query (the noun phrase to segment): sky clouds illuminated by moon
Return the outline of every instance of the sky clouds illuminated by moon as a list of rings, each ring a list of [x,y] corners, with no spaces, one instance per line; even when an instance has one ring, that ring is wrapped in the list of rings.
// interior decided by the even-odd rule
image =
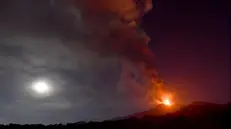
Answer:
[[[118,93],[117,86],[120,74],[120,61],[116,58],[99,56],[82,45],[81,40],[75,40],[75,38],[81,37],[82,32],[76,33],[69,39],[64,37],[71,34],[73,29],[66,32],[65,28],[60,30],[59,22],[63,26],[68,28],[69,23],[64,23],[61,21],[55,21],[51,22],[53,13],[50,11],[51,7],[49,2],[36,2],[26,0],[18,2],[14,1],[10,2],[3,2],[5,12],[1,11],[2,19],[0,28],[0,55],[0,78],[1,86],[0,95],[1,93],[0,102],[1,105],[0,110],[0,123],[46,123],[69,122],[74,122],[78,120],[101,120],[134,112],[138,109],[135,104],[129,101],[129,96],[123,93]],[[50,81],[54,90],[52,94],[48,97],[38,97],[27,88],[33,85],[34,81],[40,80],[44,79]],[[75,43],[74,49],[67,45]],[[58,22],[57,24],[52,22]]]
[[[1,96],[2,104],[7,107],[2,106],[1,112],[11,112],[12,116],[7,113],[5,117],[10,117],[7,121],[16,122],[20,119],[14,116],[17,114],[21,117],[29,117],[26,115],[33,115],[34,117],[29,120],[33,121],[33,118],[37,118],[34,122],[38,119],[44,119],[45,123],[48,119],[53,119],[52,116],[43,115],[39,114],[44,112],[43,110],[51,110],[58,113],[49,113],[58,115],[64,109],[72,114],[74,110],[81,109],[76,112],[76,116],[72,119],[74,120],[79,118],[88,120],[90,118],[85,117],[86,114],[78,114],[83,111],[90,110],[86,108],[91,108],[91,105],[96,105],[95,110],[98,110],[97,107],[100,102],[106,104],[108,100],[104,97],[108,96],[104,90],[109,89],[107,85],[114,85],[106,82],[99,82],[104,80],[104,73],[103,69],[110,69],[110,72],[118,72],[114,70],[116,66],[116,60],[95,57],[100,61],[95,63],[93,59],[90,58],[94,57],[94,53],[88,52],[83,48],[79,48],[79,54],[73,55],[68,49],[63,46],[58,39],[39,39],[36,37],[17,36],[15,37],[1,37],[5,42],[0,46],[5,46],[4,50],[8,49],[9,50],[4,52],[7,56],[1,57],[2,64],[1,69],[1,81],[2,85]],[[44,79],[51,81],[55,91],[51,96],[43,99],[37,99],[32,97],[28,91],[24,91],[26,87],[31,86],[34,81]],[[116,85],[118,77],[109,77],[108,81],[114,81]],[[64,116],[65,117],[59,119],[65,120],[59,122],[72,121]],[[94,111],[90,114],[94,116]],[[31,113],[36,111],[38,115],[37,114]],[[63,117],[63,114],[59,116]]]

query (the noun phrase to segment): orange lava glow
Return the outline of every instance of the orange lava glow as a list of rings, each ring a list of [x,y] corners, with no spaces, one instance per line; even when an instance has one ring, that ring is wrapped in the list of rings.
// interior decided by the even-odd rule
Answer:
[[[172,103],[169,99],[165,99],[165,101],[164,99],[162,103],[167,106],[171,106],[172,104]]]
[[[173,99],[171,94],[163,94],[158,101],[157,99],[156,102],[158,105],[161,104],[165,105],[166,106],[172,106],[173,104]]]

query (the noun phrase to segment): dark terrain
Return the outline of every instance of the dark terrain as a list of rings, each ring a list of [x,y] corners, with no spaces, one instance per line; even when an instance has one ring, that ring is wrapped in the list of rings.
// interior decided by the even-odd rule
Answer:
[[[229,129],[231,126],[231,103],[227,104],[216,104],[201,102],[195,102],[187,106],[177,105],[174,107],[166,107],[162,105],[148,111],[143,112],[134,114],[126,117],[119,117],[114,119],[101,122],[80,122],[64,124],[46,125],[36,124],[38,125],[22,125],[14,124],[4,125],[0,125],[0,129],[27,129],[31,128],[36,129],[85,129],[93,128],[104,129],[120,129],[124,128],[131,129],[149,129],[153,128],[160,129]]]

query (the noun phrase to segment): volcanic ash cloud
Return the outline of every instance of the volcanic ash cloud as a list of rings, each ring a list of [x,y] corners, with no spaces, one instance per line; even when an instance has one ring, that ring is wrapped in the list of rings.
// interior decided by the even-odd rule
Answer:
[[[119,59],[121,63],[122,69],[120,81],[118,83],[117,90],[124,93],[131,92],[136,94],[133,96],[143,96],[147,95],[148,91],[157,89],[152,87],[157,83],[158,79],[156,70],[154,66],[154,55],[148,47],[149,38],[144,31],[139,25],[141,21],[144,14],[152,9],[152,0],[81,0],[69,1],[69,4],[63,4],[61,0],[51,1],[51,5],[57,8],[66,8],[66,13],[71,14],[75,18],[76,28],[84,33],[85,37],[83,45],[92,50],[96,52],[101,56],[106,57],[115,57]]]

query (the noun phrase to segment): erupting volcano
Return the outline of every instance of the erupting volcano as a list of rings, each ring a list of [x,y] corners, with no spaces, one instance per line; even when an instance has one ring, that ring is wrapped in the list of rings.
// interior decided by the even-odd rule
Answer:
[[[171,100],[167,99],[164,99],[162,103],[165,105],[169,106],[173,105],[172,104]]]
[[[85,0],[78,0],[73,3],[67,12],[74,14],[74,16],[81,20],[83,24],[82,28],[86,29],[86,34],[88,38],[88,42],[84,45],[88,48],[96,52],[101,56],[118,58],[120,61],[122,69],[119,81],[117,86],[117,90],[122,93],[125,94],[133,93],[134,99],[138,96],[142,96],[144,100],[148,100],[148,106],[151,102],[151,106],[156,105],[162,103],[168,106],[173,104],[172,99],[168,98],[163,98],[164,94],[168,93],[164,86],[164,85],[157,73],[154,60],[155,60],[153,52],[149,48],[147,43],[151,40],[140,26],[142,19],[143,15],[151,10],[153,6],[151,0]],[[61,4],[56,1],[53,1],[52,5]],[[71,10],[70,12],[70,8],[74,8]]]
[[[230,66],[228,25],[227,4],[217,2],[177,0],[173,2],[169,0],[158,1],[146,0],[0,0],[0,104],[0,128],[20,128],[17,124],[25,124],[25,128],[77,128],[105,128],[158,128],[190,128],[194,125],[202,124],[201,128],[219,127],[208,124],[218,120],[212,118],[218,118],[221,112],[221,122],[226,119],[230,105],[211,105],[203,102],[222,104],[230,101],[230,75],[229,70]],[[119,120],[112,122],[107,120],[120,116]],[[86,124],[79,123],[76,121],[86,121]],[[129,119],[120,121],[120,117]],[[194,100],[199,102],[191,104]],[[39,124],[47,124],[46,127]],[[38,124],[30,126],[27,124]],[[197,122],[195,118],[200,118]],[[5,126],[1,124],[11,124]]]

